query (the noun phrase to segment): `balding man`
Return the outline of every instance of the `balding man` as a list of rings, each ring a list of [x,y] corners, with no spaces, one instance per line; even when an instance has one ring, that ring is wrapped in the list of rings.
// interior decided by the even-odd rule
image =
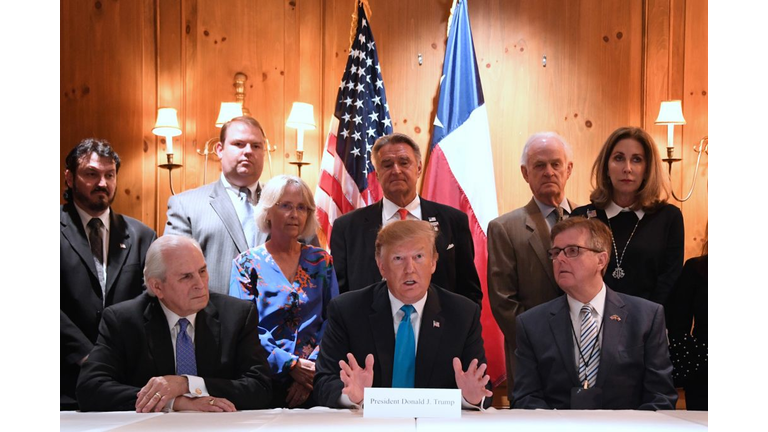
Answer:
[[[530,187],[533,197],[527,205],[500,216],[489,223],[488,232],[488,281],[490,306],[496,320],[505,337],[505,351],[507,363],[508,393],[510,400],[512,396],[512,377],[514,372],[515,322],[517,316],[526,310],[559,296],[562,292],[558,287],[553,276],[551,262],[545,253],[551,246],[549,235],[551,227],[559,220],[567,216],[576,205],[565,198],[565,187],[572,170],[572,152],[565,139],[553,132],[541,132],[533,135],[528,139],[523,149],[520,166],[523,177]]]
[[[258,337],[258,314],[252,303],[209,292],[207,267],[200,246],[192,239],[180,236],[163,236],[148,249],[144,276],[149,291],[136,298],[106,309],[103,316],[96,345],[83,366],[77,388],[78,400],[82,411],[123,411],[152,412],[166,410],[185,410],[217,412],[266,408],[271,398],[271,385],[266,357]]]

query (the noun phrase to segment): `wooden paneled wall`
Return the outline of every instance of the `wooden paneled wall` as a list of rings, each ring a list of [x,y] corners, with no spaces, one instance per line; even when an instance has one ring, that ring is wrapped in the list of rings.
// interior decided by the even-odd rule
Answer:
[[[282,173],[294,173],[296,132],[284,126],[293,101],[313,103],[318,129],[305,134],[305,160],[312,162],[301,173],[313,189],[318,181],[319,160],[348,51],[353,0],[178,0],[101,1],[63,0],[61,7],[61,163],[69,149],[82,138],[95,135],[111,140],[123,159],[115,210],[139,218],[162,233],[169,190],[168,173],[155,167],[164,158],[162,142],[150,134],[157,106],[176,106],[185,132],[175,141],[175,161],[185,166],[172,174],[177,192],[203,185],[204,158],[197,153],[209,138],[219,135],[214,123],[220,101],[234,101],[234,75],[241,71],[247,75],[245,105],[262,124],[271,143],[277,147],[265,165],[263,180]],[[620,125],[644,126],[663,147],[666,143],[666,127],[653,125],[661,99],[682,99],[688,125],[676,129],[677,154],[685,159],[673,171],[673,183],[679,197],[691,185],[695,155],[692,149],[707,132],[707,1],[677,0],[469,0],[469,10],[491,129],[493,159],[500,214],[521,206],[530,199],[530,191],[518,171],[520,153],[527,136],[540,130],[555,130],[574,146],[574,172],[567,186],[568,196],[580,203],[588,202],[591,164],[605,138]],[[376,41],[395,130],[411,135],[426,151],[430,138],[444,53],[450,0],[395,1],[370,0],[372,27]],[[698,255],[707,219],[707,155],[703,157],[696,191],[682,207],[686,223],[686,256]],[[221,174],[214,155],[207,162],[207,183]]]

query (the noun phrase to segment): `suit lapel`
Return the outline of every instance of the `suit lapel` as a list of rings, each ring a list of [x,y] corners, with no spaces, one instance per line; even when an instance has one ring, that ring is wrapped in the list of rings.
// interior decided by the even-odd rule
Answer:
[[[67,204],[62,208],[60,216],[61,232],[73,249],[79,256],[95,279],[98,280],[95,264],[88,240],[78,213],[73,204]],[[94,290],[100,299],[102,296],[100,286],[98,290]]]
[[[110,213],[110,229],[109,248],[107,266],[107,275],[106,290],[107,296],[113,287],[128,256],[132,245],[127,224],[124,218],[112,211]]]
[[[363,245],[355,250],[362,251],[364,259],[360,261],[365,262],[368,267],[367,271],[373,272],[377,275],[377,280],[381,279],[380,273],[375,261],[375,243],[378,232],[383,224],[382,217],[383,202],[381,200],[365,208],[362,221],[362,235],[359,240]]]
[[[548,225],[535,201],[532,199],[525,207],[527,215],[525,223],[527,228],[530,232],[529,243],[546,271],[548,277],[554,286],[557,286],[553,273],[551,261],[549,259],[546,252],[551,243]]]
[[[167,319],[157,299],[153,298],[149,303],[144,313],[145,325],[145,336],[148,343],[150,356],[154,359],[156,371],[158,375],[176,375],[173,348]]]
[[[215,183],[212,193],[210,196],[210,204],[223,223],[229,233],[237,248],[239,254],[249,249],[247,243],[241,224],[231,200],[226,190],[220,180]]]
[[[214,354],[221,353],[220,326],[221,328],[217,308],[209,301],[208,305],[202,310],[198,312],[195,321],[195,349],[198,374],[201,376],[213,375],[220,367],[221,357]]]
[[[579,380],[575,362],[575,352],[573,340],[573,330],[566,296],[561,296],[550,308],[551,317],[550,318],[550,327],[554,337],[557,348],[560,353],[562,361],[565,366],[566,372],[569,377],[575,386],[579,386]]]
[[[606,286],[606,297],[604,311],[603,328],[603,336],[601,347],[600,363],[598,367],[598,374],[596,384],[599,387],[603,387],[608,376],[610,376],[611,369],[617,358],[619,346],[624,346],[624,326],[627,321],[627,313],[624,308],[625,304],[617,294]],[[616,316],[618,319],[611,319],[610,316]]]
[[[443,318],[441,314],[441,306],[436,292],[434,288],[430,287],[422,314],[416,358],[415,388],[428,388],[435,360],[438,352],[441,339],[443,325]]]
[[[420,203],[422,216],[422,220],[426,221],[436,227],[438,234],[435,241],[438,254],[440,254],[447,250],[448,246],[448,237],[442,234],[443,227],[448,223],[443,220],[443,214],[439,212],[435,203],[420,197]]]
[[[395,340],[394,335],[394,327],[392,315],[391,306],[387,292],[387,287],[385,282],[381,282],[375,288],[373,301],[369,318],[371,328],[380,330],[374,330],[374,341],[376,350],[375,357],[375,363],[380,366],[381,379],[380,384],[384,387],[391,387],[392,379]]]

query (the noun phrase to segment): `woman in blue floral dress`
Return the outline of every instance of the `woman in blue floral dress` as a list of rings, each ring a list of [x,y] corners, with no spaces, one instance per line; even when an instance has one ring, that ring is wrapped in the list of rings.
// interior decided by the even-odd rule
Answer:
[[[265,244],[248,250],[234,259],[230,283],[230,296],[253,301],[258,308],[260,341],[266,351],[273,376],[273,407],[310,407],[316,405],[312,396],[314,366],[326,321],[326,308],[331,299],[338,294],[338,286],[331,257],[325,250],[301,243],[299,239],[308,239],[314,237],[317,224],[315,217],[315,203],[310,189],[299,177],[280,175],[270,180],[264,188],[255,212],[256,223],[261,231],[269,233],[270,237]]]

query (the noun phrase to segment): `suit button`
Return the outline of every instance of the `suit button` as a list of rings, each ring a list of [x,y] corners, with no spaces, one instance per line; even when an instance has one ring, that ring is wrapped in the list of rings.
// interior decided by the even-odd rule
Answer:
[[[102,313],[102,311],[101,310],[97,310],[96,313],[96,317],[99,318],[101,317]]]

